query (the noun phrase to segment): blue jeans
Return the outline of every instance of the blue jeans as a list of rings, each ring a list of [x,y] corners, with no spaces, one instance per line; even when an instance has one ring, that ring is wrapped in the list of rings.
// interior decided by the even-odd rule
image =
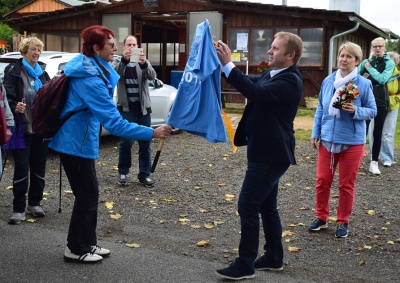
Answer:
[[[391,165],[394,161],[394,137],[396,129],[396,125],[398,113],[398,109],[396,109],[389,112],[388,113],[385,120],[382,133],[382,140],[380,152],[380,158],[382,162],[382,163],[389,162]]]
[[[142,141],[138,140],[139,150],[139,170],[138,179],[142,180],[150,176],[151,162],[151,150],[150,145],[151,141]],[[131,150],[135,140],[121,138],[119,148],[119,155],[118,172],[125,175],[129,173],[129,169],[131,168],[132,158]],[[137,111],[131,111],[129,112],[122,112],[121,114],[123,118],[130,122],[134,122],[140,125],[151,127],[151,118],[150,114],[145,115],[137,114]]]
[[[26,207],[26,194],[28,191],[28,205],[33,206],[39,206],[43,197],[43,193],[45,184],[45,173],[48,150],[48,141],[47,141],[35,134],[25,134],[24,137],[25,148],[11,150],[15,164],[13,182],[13,193],[14,197],[13,204],[13,211],[20,213],[24,212]]]
[[[272,261],[270,263],[278,266],[283,264],[283,248],[281,240],[282,234],[282,228],[277,206],[277,200],[279,180],[289,167],[290,163],[253,163],[249,162],[248,167],[239,197],[238,206],[238,210],[241,222],[241,237],[239,247],[239,260],[243,267],[250,271],[254,271],[254,262],[258,255],[260,223],[259,222],[259,214],[261,215],[265,239],[265,246],[264,244],[265,255]]]

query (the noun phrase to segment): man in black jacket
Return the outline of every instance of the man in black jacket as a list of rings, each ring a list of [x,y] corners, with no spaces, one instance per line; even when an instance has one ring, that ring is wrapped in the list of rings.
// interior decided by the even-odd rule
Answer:
[[[231,51],[227,45],[220,41],[217,50],[217,54],[228,82],[247,98],[247,104],[235,135],[235,145],[247,145],[248,166],[238,201],[238,210],[241,221],[241,237],[239,247],[239,256],[229,267],[217,270],[217,274],[225,278],[236,280],[255,277],[255,270],[283,270],[282,226],[277,208],[277,200],[279,179],[287,170],[291,164],[296,164],[294,153],[295,143],[293,124],[302,94],[302,78],[297,66],[302,54],[303,44],[300,38],[295,34],[284,32],[279,32],[274,36],[274,40],[268,53],[271,70],[264,73],[260,76],[245,76],[231,61]],[[257,259],[259,243],[259,213],[261,215],[265,237],[264,255]]]

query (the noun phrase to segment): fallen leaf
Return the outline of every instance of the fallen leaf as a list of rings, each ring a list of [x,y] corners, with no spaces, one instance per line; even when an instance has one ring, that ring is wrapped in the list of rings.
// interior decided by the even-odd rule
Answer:
[[[216,219],[218,220],[216,220],[212,223],[215,223],[213,224],[217,226],[218,225],[222,225],[224,222],[220,220]]]
[[[64,190],[64,193],[68,194],[72,194],[73,193],[72,190]]]
[[[179,218],[178,221],[183,225],[189,224],[187,223],[190,222],[190,220],[186,218]]]
[[[337,217],[332,217],[334,216],[330,217],[327,219],[333,222],[336,222],[337,221]]]
[[[110,210],[111,209],[113,208],[114,202],[105,202],[105,207]]]
[[[285,242],[288,243],[292,240],[289,239],[285,239]]]
[[[163,224],[167,221],[163,220],[160,220],[159,223],[161,224]]]
[[[49,194],[50,193],[44,192],[43,191],[43,196],[48,196]]]
[[[298,225],[294,224],[289,224],[288,227],[296,227]]]
[[[33,223],[37,221],[36,219],[30,218],[31,219],[27,219],[26,222],[28,222]]]
[[[308,210],[310,209],[306,207],[303,207],[299,208],[299,210]]]
[[[293,252],[297,252],[301,250],[300,248],[296,247],[289,246],[288,249],[288,251]]]
[[[389,228],[383,227],[382,226],[381,230],[387,230]]]
[[[214,226],[211,224],[204,224],[204,228],[208,229],[212,229]]]
[[[368,210],[367,214],[373,216],[375,215],[375,211],[373,210]]]
[[[194,186],[194,189],[197,190],[201,189],[203,187],[199,186]]]
[[[202,227],[199,225],[191,225],[191,228],[196,229],[198,229]]]
[[[222,187],[227,185],[224,183],[218,184],[219,187]]]
[[[307,187],[304,189],[308,190],[312,190],[312,188],[311,187]]]
[[[140,244],[132,243],[130,244],[126,244],[127,247],[132,248],[140,248],[141,247]]]
[[[204,247],[209,245],[209,241],[207,240],[201,240],[203,241],[199,241],[196,245],[199,247]]]
[[[8,190],[12,190],[13,188],[13,186],[8,186],[4,189]]]
[[[52,173],[59,173],[61,171],[57,170],[51,170]]]
[[[388,241],[387,244],[390,245],[394,245],[394,242],[392,241]]]
[[[363,259],[359,259],[358,262],[358,263],[360,266],[365,264],[365,261]]]
[[[292,236],[296,233],[295,232],[288,230],[282,232],[282,237],[291,236]]]
[[[110,219],[117,219],[121,218],[121,215],[117,213],[115,214],[110,214]]]
[[[209,211],[205,209],[200,209],[199,212],[202,213],[206,213]]]

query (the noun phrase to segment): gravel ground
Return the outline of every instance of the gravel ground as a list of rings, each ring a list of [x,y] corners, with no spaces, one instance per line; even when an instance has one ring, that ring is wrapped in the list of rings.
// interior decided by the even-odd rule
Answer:
[[[222,268],[236,258],[240,234],[237,210],[237,199],[246,169],[246,148],[241,148],[232,156],[230,144],[211,144],[202,138],[184,133],[170,137],[166,142],[155,173],[151,176],[157,184],[154,188],[145,188],[137,182],[137,160],[134,160],[133,171],[129,176],[131,182],[122,188],[116,183],[117,175],[116,167],[118,158],[118,138],[110,136],[101,138],[101,156],[96,165],[100,187],[100,198],[98,232],[99,239],[124,244],[137,244],[143,247],[210,261],[220,262]],[[281,180],[279,196],[279,208],[284,231],[285,265],[283,272],[301,282],[400,282],[400,200],[399,179],[400,167],[396,164],[389,168],[381,168],[382,176],[371,176],[368,172],[369,159],[365,157],[359,171],[354,209],[349,227],[349,237],[345,239],[334,238],[335,224],[332,220],[329,228],[320,232],[310,232],[304,227],[313,219],[316,152],[304,141],[298,141],[296,154],[298,165],[290,167]],[[47,216],[32,223],[22,223],[21,225],[42,225],[48,228],[67,232],[73,201],[65,172],[62,179],[62,213],[58,213],[59,162],[56,154],[51,151],[48,162],[46,180],[46,198],[43,203]],[[13,168],[11,160],[7,166],[1,185],[0,196],[0,218],[6,222],[12,213],[12,192],[10,188]],[[338,200],[337,180],[335,180],[330,202],[334,218]],[[196,246],[200,241],[208,241],[208,245],[201,247]],[[152,146],[154,155],[158,143],[155,139]],[[288,251],[291,247],[298,248],[297,252]],[[133,152],[138,152],[135,144]],[[112,201],[112,207],[106,207]],[[400,156],[398,149],[395,156]]]

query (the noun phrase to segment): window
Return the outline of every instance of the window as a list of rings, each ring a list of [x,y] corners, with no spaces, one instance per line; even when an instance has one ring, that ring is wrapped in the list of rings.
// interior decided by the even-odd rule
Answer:
[[[45,43],[45,50],[56,51],[62,51],[62,35],[47,34],[47,39]]]
[[[323,28],[305,28],[300,30],[300,36],[303,42],[304,47],[303,50],[303,54],[300,60],[300,65],[322,65],[322,42]]]
[[[132,34],[131,23],[131,14],[107,14],[102,16],[102,24],[110,29],[114,32],[114,37],[117,44],[118,42],[118,49],[122,49],[124,40],[128,35]]]
[[[273,34],[272,29],[254,29],[252,30],[251,31],[251,35],[250,58],[250,64],[253,65],[257,65],[261,62],[264,61],[268,61],[269,58],[268,51],[271,47],[271,44],[273,40]]]
[[[79,34],[66,34],[68,35],[63,35],[63,49],[61,50],[68,52],[74,52],[78,53],[81,52],[79,42]]]
[[[167,43],[167,52],[166,56],[167,56],[166,60],[167,62],[167,66],[177,66],[179,61],[179,54],[178,50],[179,46],[179,43]]]

